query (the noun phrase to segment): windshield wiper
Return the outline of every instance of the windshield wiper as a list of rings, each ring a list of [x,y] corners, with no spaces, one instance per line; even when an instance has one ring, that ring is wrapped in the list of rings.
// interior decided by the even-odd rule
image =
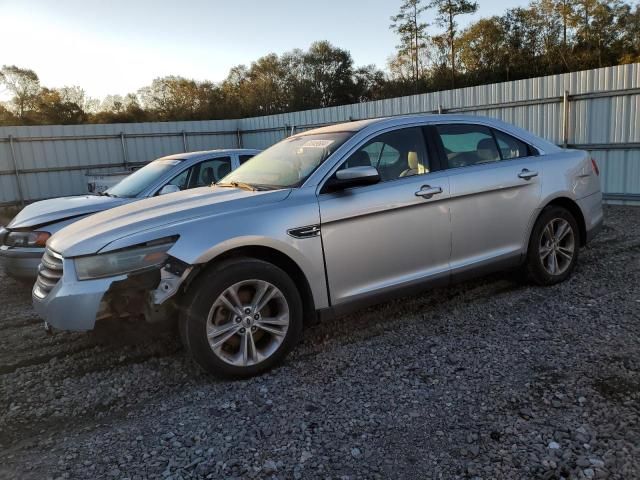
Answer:
[[[118,198],[118,196],[107,192],[108,191],[98,192],[98,196],[105,196],[114,198]]]
[[[229,187],[240,188],[246,190],[255,191],[260,190],[253,185],[247,183],[235,181],[231,181],[233,182],[225,183],[219,183],[215,184],[216,186],[223,187]]]

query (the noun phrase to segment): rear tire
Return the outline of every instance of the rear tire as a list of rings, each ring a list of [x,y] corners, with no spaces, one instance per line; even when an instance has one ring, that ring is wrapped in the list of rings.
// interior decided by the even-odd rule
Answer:
[[[525,268],[528,278],[539,285],[552,285],[565,280],[572,272],[577,262],[580,244],[580,233],[576,219],[567,209],[559,206],[548,206],[541,213],[534,226],[529,243]]]
[[[183,301],[180,322],[181,339],[194,359],[204,370],[221,377],[250,377],[266,371],[277,365],[298,342],[302,334],[303,318],[303,308],[300,295],[292,279],[281,269],[270,263],[250,258],[240,258],[223,262],[207,270],[194,281]]]

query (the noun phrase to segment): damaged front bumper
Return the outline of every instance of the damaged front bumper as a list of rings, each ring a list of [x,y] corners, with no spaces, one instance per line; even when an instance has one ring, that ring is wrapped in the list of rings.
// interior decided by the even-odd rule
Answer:
[[[0,248],[0,266],[2,266],[6,274],[11,277],[19,280],[30,281],[35,281],[37,274],[37,269],[44,252],[44,248],[23,248],[9,247],[2,245]]]
[[[32,292],[33,306],[46,325],[60,330],[85,331],[94,329],[97,320],[105,318],[139,316],[148,321],[160,320],[166,316],[168,308],[167,301],[179,291],[180,287],[193,268],[175,259],[170,258],[162,267],[138,273],[91,280],[77,280],[73,259],[63,259],[63,276],[49,292],[44,292],[35,285]]]

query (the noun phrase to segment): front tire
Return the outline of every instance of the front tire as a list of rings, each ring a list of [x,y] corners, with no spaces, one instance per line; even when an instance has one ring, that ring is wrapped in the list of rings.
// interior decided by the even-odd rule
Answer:
[[[195,280],[184,299],[180,321],[181,337],[192,357],[206,371],[222,377],[250,377],[268,370],[280,362],[299,340],[302,334],[303,310],[300,294],[291,278],[280,268],[264,261],[248,258],[240,258],[223,262],[206,271]]]
[[[571,274],[577,262],[580,244],[580,234],[576,219],[567,209],[557,206],[549,206],[544,209],[536,222],[531,235],[527,253],[526,270],[530,279],[539,285],[552,285],[563,281]]]

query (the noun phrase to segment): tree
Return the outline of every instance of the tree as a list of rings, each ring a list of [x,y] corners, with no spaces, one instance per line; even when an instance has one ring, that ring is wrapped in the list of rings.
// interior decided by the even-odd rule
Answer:
[[[562,20],[562,43],[565,50],[568,44],[568,31],[570,20],[575,14],[575,4],[573,0],[553,0],[554,9],[555,13],[559,15]]]
[[[344,104],[353,102],[352,92],[353,80],[353,59],[348,51],[332,46],[327,40],[313,43],[303,57],[304,67],[304,75],[303,80],[309,88],[309,96],[315,108],[320,108]]]
[[[451,84],[451,88],[455,88],[456,67],[455,42],[456,30],[457,26],[456,17],[467,14],[476,13],[478,6],[477,2],[466,0],[433,0],[431,6],[435,7],[437,11],[436,22],[439,26],[445,28],[450,52]]]
[[[356,69],[353,75],[354,85],[354,103],[364,102],[374,100],[380,97],[384,89],[385,79],[384,73],[376,68],[375,65],[369,65]]]
[[[32,123],[47,124],[80,124],[86,122],[86,115],[81,105],[63,96],[65,91],[61,89],[54,89],[42,88],[37,97],[35,112],[33,112]]]
[[[618,28],[621,32],[620,39],[620,56],[619,61],[622,63],[633,63],[640,62],[640,4],[637,4],[634,12],[629,4],[623,6],[623,10],[618,18]]]
[[[0,125],[16,125],[20,123],[19,119],[8,109],[6,107],[1,101],[0,103]]]
[[[198,92],[199,85],[196,81],[177,76],[169,76],[161,78],[157,78],[153,80],[151,85],[143,88],[139,90],[139,94],[145,109],[150,110],[156,113],[160,120],[191,120],[196,119],[200,104]]]
[[[288,72],[284,69],[279,57],[273,53],[266,56],[262,57],[252,64],[248,72],[247,79],[251,87],[246,93],[249,101],[251,110],[260,112],[262,114],[271,114],[283,112],[287,110],[289,100],[288,81]]]
[[[460,34],[458,52],[460,65],[473,82],[491,82],[507,80],[508,71],[507,66],[507,52],[505,48],[506,33],[499,17],[494,17],[482,19],[471,25]]]
[[[0,71],[0,84],[3,84],[12,96],[12,99],[9,104],[18,118],[24,120],[28,111],[34,108],[41,89],[39,78],[33,70],[20,68],[14,65],[4,65]]]
[[[389,27],[400,36],[400,45],[397,46],[397,64],[403,64],[406,58],[411,59],[411,70],[415,91],[418,92],[418,82],[421,76],[421,52],[426,46],[427,35],[426,30],[429,24],[420,21],[420,17],[429,7],[424,5],[422,0],[404,0],[397,15],[391,17],[392,24]]]

